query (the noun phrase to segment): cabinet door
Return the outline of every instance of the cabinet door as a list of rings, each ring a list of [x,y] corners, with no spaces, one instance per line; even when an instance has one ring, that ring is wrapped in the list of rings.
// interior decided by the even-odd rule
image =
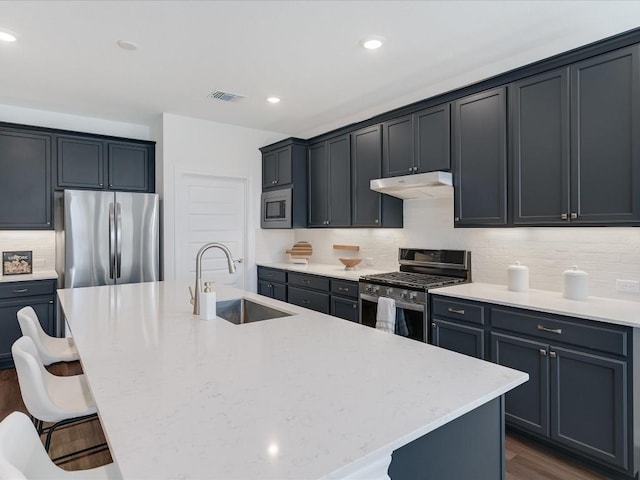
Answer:
[[[329,172],[329,181],[326,188],[329,193],[329,226],[334,227],[351,226],[351,210],[350,206],[351,196],[351,190],[350,139],[348,135],[327,141],[328,162]]]
[[[411,174],[414,172],[413,145],[413,117],[410,115],[383,123],[383,177],[387,177]]]
[[[529,374],[529,381],[505,394],[505,419],[512,425],[545,436],[549,436],[549,392],[548,345],[542,343],[497,333],[491,333],[491,359],[494,363],[525,372]]]
[[[439,319],[433,319],[432,324],[432,341],[434,345],[450,350],[477,358],[484,359],[484,329],[446,321]]]
[[[356,300],[349,299],[335,296],[331,296],[331,315],[347,320],[358,323],[358,301]]]
[[[421,172],[440,171],[440,170],[449,171],[451,167],[450,150],[451,139],[450,132],[450,104],[436,106],[417,113],[413,115],[414,139],[414,171],[417,173]]]
[[[27,132],[21,132],[8,129],[0,129],[0,229],[52,229],[51,154],[51,136]]]
[[[277,283],[272,284],[271,293],[272,298],[283,301],[287,301],[287,289],[286,285]]]
[[[269,152],[262,155],[262,167],[263,189],[274,187],[276,185],[277,171],[277,157],[276,152]]]
[[[151,192],[154,190],[154,186],[150,186],[149,179],[154,177],[149,173],[153,167],[153,159],[152,148],[144,145],[132,145],[121,143],[108,143],[108,179],[109,189],[134,191]]]
[[[567,223],[569,215],[569,80],[568,69],[561,69],[523,80],[515,83],[510,87],[511,117],[511,147],[513,224],[521,225],[533,225]]]
[[[104,185],[104,141],[83,138],[59,136],[56,140],[57,150],[57,188],[81,188],[102,189]]]
[[[329,185],[327,147],[325,141],[309,147],[308,173],[309,201],[309,226],[326,226],[329,219],[329,198],[328,183]]]
[[[506,87],[502,87],[463,98],[454,102],[454,116],[453,120],[454,144],[455,226],[475,226],[506,225],[507,220],[506,185],[506,153],[507,147],[506,138]]]
[[[360,227],[371,227],[380,226],[381,218],[381,193],[375,192],[370,189],[370,181],[381,177],[382,148],[381,141],[381,124],[357,131],[352,134],[352,204],[353,208],[352,225]]]
[[[6,368],[13,367],[13,360],[11,352],[11,347],[16,340],[22,336],[22,334],[17,319],[17,311],[26,306],[30,306],[34,309],[43,328],[50,335],[55,335],[55,326],[53,298],[49,296],[45,297],[27,297],[14,300],[6,300],[0,301],[0,368]]]
[[[625,362],[599,356],[552,346],[550,351],[551,383],[551,438],[560,443],[616,466],[626,469],[628,465],[628,444],[630,421],[627,405],[627,371]]]
[[[258,283],[258,294],[272,298],[272,288],[271,283],[267,282],[268,281],[259,280]]]
[[[292,146],[288,146],[276,151],[276,162],[277,166],[276,173],[276,185],[279,186],[287,185],[292,183]]]
[[[638,223],[640,219],[640,127],[640,84],[639,45],[634,46],[598,56],[571,66],[571,217],[576,217],[572,222],[592,224]]]

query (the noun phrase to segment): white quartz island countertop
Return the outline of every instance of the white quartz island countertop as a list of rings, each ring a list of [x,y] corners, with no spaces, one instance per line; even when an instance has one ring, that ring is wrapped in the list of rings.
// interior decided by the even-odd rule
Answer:
[[[510,292],[506,286],[482,283],[469,283],[435,289],[429,292],[438,295],[480,301],[550,313],[633,327],[640,328],[640,302],[627,301],[590,296],[585,300],[573,300],[564,298],[562,293],[549,291],[531,289],[524,292]]]
[[[244,297],[287,312],[292,316],[235,326],[220,317],[208,322],[192,315],[186,283],[161,282],[58,290],[59,297],[81,358],[115,462],[125,479],[294,479],[340,478],[494,399],[528,380],[524,373],[233,288],[216,285],[218,300]]]

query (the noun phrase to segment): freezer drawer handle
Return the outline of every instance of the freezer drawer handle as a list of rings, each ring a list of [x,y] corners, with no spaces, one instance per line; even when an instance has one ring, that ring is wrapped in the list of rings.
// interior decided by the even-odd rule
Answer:
[[[561,328],[555,329],[545,327],[542,325],[537,325],[537,328],[538,330],[550,333],[558,334],[562,334],[562,330]]]
[[[13,290],[12,293],[24,293],[28,292],[28,288],[23,288],[21,289]]]

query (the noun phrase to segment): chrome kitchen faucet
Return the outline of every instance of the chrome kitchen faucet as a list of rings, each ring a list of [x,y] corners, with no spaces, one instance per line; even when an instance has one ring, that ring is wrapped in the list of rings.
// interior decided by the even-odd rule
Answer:
[[[202,258],[204,253],[208,250],[215,247],[221,249],[227,258],[229,273],[233,274],[236,270],[236,267],[230,251],[224,244],[214,242],[206,244],[202,247],[201,247],[196,256],[196,269],[195,292],[191,292],[191,302],[194,306],[193,311],[194,315],[200,315],[200,303],[199,301],[200,297],[202,269]],[[237,260],[241,262],[241,259]]]

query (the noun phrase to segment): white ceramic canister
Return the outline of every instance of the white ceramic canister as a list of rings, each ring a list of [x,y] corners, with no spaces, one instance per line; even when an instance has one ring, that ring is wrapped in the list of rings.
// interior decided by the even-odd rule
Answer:
[[[529,290],[529,270],[527,266],[521,265],[518,260],[515,265],[508,266],[507,272],[507,276],[508,290],[516,292],[523,292]]]
[[[577,300],[586,300],[588,296],[588,275],[585,271],[579,270],[577,266],[574,265],[571,269],[568,269],[563,272],[563,282],[564,286],[563,291],[563,295],[565,298]]]

